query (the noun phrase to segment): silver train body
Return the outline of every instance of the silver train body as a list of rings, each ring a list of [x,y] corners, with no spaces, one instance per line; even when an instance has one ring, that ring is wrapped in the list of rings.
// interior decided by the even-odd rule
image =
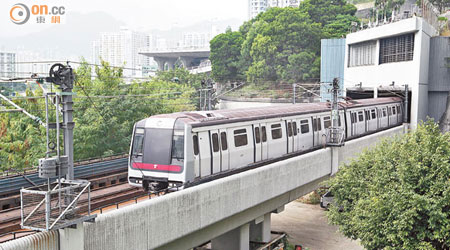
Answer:
[[[226,110],[185,112],[152,116],[135,123],[129,155],[128,181],[132,185],[156,190],[170,187],[183,187],[212,177],[246,168],[253,165],[323,147],[326,141],[326,128],[331,126],[331,115],[329,103],[306,103],[300,104],[272,107]],[[345,130],[345,140],[347,140],[402,124],[403,111],[402,98],[391,97],[387,98],[367,99],[341,103],[339,126]]]

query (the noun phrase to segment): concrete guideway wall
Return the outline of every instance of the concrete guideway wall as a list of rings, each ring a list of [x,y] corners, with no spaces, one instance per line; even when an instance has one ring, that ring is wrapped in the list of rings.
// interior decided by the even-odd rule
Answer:
[[[394,128],[347,142],[342,148],[326,148],[224,178],[180,191],[103,214],[98,216],[95,223],[84,223],[84,250],[113,249],[186,249],[208,241],[274,210],[315,189],[322,181],[327,179],[333,171],[332,159],[340,163],[346,162],[367,147],[375,144],[381,138],[403,133],[403,126]],[[38,248],[11,248],[0,245],[0,250],[19,249],[40,249]]]

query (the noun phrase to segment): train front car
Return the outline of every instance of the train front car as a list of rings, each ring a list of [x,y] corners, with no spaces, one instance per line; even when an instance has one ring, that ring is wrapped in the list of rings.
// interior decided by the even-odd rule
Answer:
[[[191,133],[182,117],[171,115],[157,115],[140,121],[136,123],[134,128],[129,155],[128,180],[130,185],[142,187],[146,190],[162,190],[168,188],[179,188],[183,186],[187,179],[187,167],[192,161],[185,155],[192,155],[192,152],[185,152],[193,146],[187,147],[185,137],[186,133]]]

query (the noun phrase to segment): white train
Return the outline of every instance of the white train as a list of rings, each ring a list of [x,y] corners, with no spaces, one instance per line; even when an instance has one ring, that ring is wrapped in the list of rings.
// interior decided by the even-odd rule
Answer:
[[[331,127],[330,110],[330,103],[307,103],[301,104],[271,107],[227,110],[184,112],[152,116],[135,123],[129,155],[129,167],[128,176],[129,184],[157,190],[169,187],[184,187],[210,179],[215,178],[257,165],[267,161],[288,156],[323,147],[326,140],[326,128]],[[345,132],[345,140],[347,140],[398,125],[402,123],[403,111],[402,99],[394,97],[358,100],[340,104],[339,125]]]

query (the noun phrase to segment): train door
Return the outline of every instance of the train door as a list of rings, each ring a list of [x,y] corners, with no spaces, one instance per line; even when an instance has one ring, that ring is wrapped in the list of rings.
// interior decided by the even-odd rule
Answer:
[[[293,151],[296,152],[300,150],[299,143],[299,138],[298,140],[299,134],[299,129],[298,120],[292,120],[293,139],[295,141],[293,142],[294,146]]]
[[[291,153],[295,151],[295,140],[293,128],[293,123],[295,123],[295,120],[286,120],[285,125],[286,123],[287,139],[287,153]]]
[[[227,133],[226,129],[221,129],[219,130],[220,134],[219,139],[220,139],[221,165],[221,171],[225,171],[229,170],[229,164],[230,162],[229,157],[228,142],[227,137]]]
[[[212,158],[211,162],[212,164],[211,168],[212,174],[216,174],[220,172],[221,168],[221,157],[220,153],[219,136],[219,131],[217,130],[211,130],[209,131],[210,135],[210,141],[211,139],[210,145],[211,143],[212,149],[211,147]]]
[[[267,125],[266,123],[262,123],[260,124],[261,138],[261,160],[267,160],[269,157],[269,149],[267,139]]]
[[[252,139],[252,126],[246,126],[244,127],[234,128],[229,130],[228,141],[229,150],[230,156],[229,155],[230,163],[230,169],[242,167],[248,165],[254,161],[254,153]]]
[[[321,144],[321,129],[322,131],[321,118],[318,116],[313,116],[312,119],[312,127],[314,147],[322,145]]]
[[[209,131],[200,131],[202,132],[198,132],[199,145],[200,167],[200,176],[203,177],[211,175],[211,156],[210,151],[211,153],[210,144],[210,140]]]
[[[267,124],[268,139],[269,143],[268,142],[269,150],[269,158],[275,158],[283,155],[287,153],[287,136],[285,122],[283,121],[277,121],[279,122],[275,122]]]
[[[313,146],[313,136],[314,136],[312,127],[312,123],[310,118],[306,118],[304,119],[300,119],[299,121],[298,138],[298,142],[299,150],[304,150],[311,149]]]
[[[193,137],[193,143],[194,163],[194,167],[195,177],[199,177],[200,175],[200,165],[199,148],[198,134],[197,133],[193,133],[192,139]]]
[[[260,124],[256,124],[254,125],[253,126],[253,136],[255,148],[254,149],[254,161],[257,162],[261,161],[262,159],[262,147],[261,132],[261,128]]]

